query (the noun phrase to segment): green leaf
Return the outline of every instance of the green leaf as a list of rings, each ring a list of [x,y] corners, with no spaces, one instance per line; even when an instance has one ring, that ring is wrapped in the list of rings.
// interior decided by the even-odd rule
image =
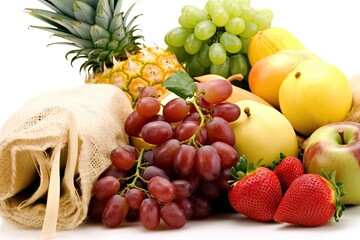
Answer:
[[[182,98],[185,99],[193,97],[194,93],[195,93],[196,87],[194,80],[186,73],[180,70],[174,73],[164,81],[162,85],[166,87],[167,89]]]

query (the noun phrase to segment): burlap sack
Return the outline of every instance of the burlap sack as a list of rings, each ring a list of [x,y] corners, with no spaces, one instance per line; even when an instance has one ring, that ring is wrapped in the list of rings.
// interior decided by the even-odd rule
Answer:
[[[128,143],[128,138],[123,129],[125,120],[132,110],[129,102],[124,93],[118,88],[112,85],[89,85],[43,94],[29,100],[13,115],[6,121],[0,133],[0,212],[5,220],[24,226],[35,228],[43,228],[43,237],[51,237],[57,229],[68,229],[76,227],[85,220],[91,195],[93,184],[101,173],[110,165],[109,154],[114,148]]]
[[[344,120],[345,121],[349,121],[356,122],[360,123],[360,74],[358,74],[353,76],[349,79],[353,92],[353,98],[352,107],[350,111]]]

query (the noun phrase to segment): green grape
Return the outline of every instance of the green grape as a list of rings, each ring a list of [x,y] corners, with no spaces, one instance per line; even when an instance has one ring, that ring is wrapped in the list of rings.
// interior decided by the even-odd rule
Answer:
[[[206,20],[197,24],[194,29],[195,36],[200,40],[206,40],[212,37],[216,32],[216,25],[210,20]]]
[[[179,26],[190,29],[194,28],[190,22],[189,19],[188,20],[184,14],[181,14],[178,19],[178,23],[181,25]]]
[[[175,28],[174,28],[167,33],[165,37],[165,42],[169,45],[176,47],[179,47],[184,46],[186,40],[189,35],[190,34],[194,31],[193,30],[182,27],[177,27]]]
[[[219,75],[225,78],[229,75],[230,67],[230,58],[228,57],[226,57],[226,61],[222,64],[218,65],[214,64],[211,65],[210,69],[210,73],[213,74]]]
[[[235,17],[236,17],[240,16],[241,12],[241,5],[239,4],[235,1],[228,1],[223,3],[224,7],[228,13],[230,17],[230,18]]]
[[[183,15],[186,21],[191,27],[192,28],[194,28],[199,22],[210,19],[210,16],[204,11],[194,6],[188,5],[182,8],[182,15]]]
[[[203,44],[199,51],[198,56],[198,60],[201,65],[205,67],[210,67],[212,63],[209,57],[209,50],[210,46],[207,44]]]
[[[189,57],[190,55],[185,51],[184,47],[175,47],[168,45],[167,51],[168,50],[172,52],[176,55],[177,59],[180,63],[184,63]]]
[[[193,33],[191,33],[187,38],[184,45],[184,50],[185,48],[186,52],[192,55],[198,52],[200,49],[202,45],[202,41],[196,38],[195,34]]]
[[[257,25],[259,30],[261,31],[267,29],[271,26],[272,18],[272,11],[268,9],[258,9],[254,10],[256,11],[255,15],[252,21]]]
[[[195,7],[191,5],[186,5],[182,7],[181,10],[181,14],[183,14],[190,8]]]
[[[230,17],[228,12],[227,12],[225,8],[221,7],[220,7],[216,9],[215,9],[212,14],[211,17],[212,17],[212,21],[214,22],[216,26],[221,27],[225,26],[225,24],[229,21]]]
[[[222,7],[222,3],[221,0],[208,0],[205,5],[205,9],[209,15],[212,15],[213,11],[218,8],[221,7]]]
[[[220,40],[220,42],[225,48],[227,52],[232,53],[236,53],[240,51],[242,46],[242,44],[240,38],[233,34],[231,33],[225,32],[221,35]]]
[[[209,49],[209,57],[212,63],[216,65],[220,65],[224,63],[226,60],[227,56],[225,47],[220,43],[218,43],[216,42],[211,45]]]
[[[242,47],[240,51],[240,53],[247,54],[247,50],[248,44],[250,40],[249,38],[240,38],[240,39],[242,43]]]
[[[244,77],[248,72],[248,66],[244,55],[240,53],[230,57],[230,71],[231,75],[240,74],[242,74]]]
[[[232,17],[225,26],[226,31],[233,34],[238,35],[243,31],[244,31],[245,27],[245,22],[242,18],[238,17]]]
[[[255,14],[255,10],[251,7],[246,5],[242,5],[241,8],[241,12],[240,17],[244,19],[245,22],[252,21],[253,17],[254,19]]]
[[[261,12],[266,15],[271,19],[273,19],[273,13],[271,9],[265,8],[258,8],[254,10],[257,12]]]
[[[194,77],[204,75],[206,71],[206,67],[202,66],[199,62],[198,58],[198,54],[196,54],[190,57],[186,63],[186,69],[190,76]]]
[[[244,31],[240,34],[239,33],[240,37],[245,38],[250,38],[255,35],[258,31],[258,28],[256,24],[252,22],[246,22]]]

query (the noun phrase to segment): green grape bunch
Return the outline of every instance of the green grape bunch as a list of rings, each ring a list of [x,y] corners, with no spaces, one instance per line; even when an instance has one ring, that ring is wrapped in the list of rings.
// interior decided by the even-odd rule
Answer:
[[[190,76],[194,77],[206,74],[216,74],[225,77],[237,74],[241,74],[246,77],[250,69],[250,67],[247,56],[247,46],[250,39],[259,31],[265,30],[271,26],[273,15],[272,10],[265,8],[254,8],[250,6],[250,0],[208,0],[203,9],[190,5],[184,6],[178,19],[179,26],[172,29],[165,35],[165,42],[170,50],[174,52],[180,62],[184,64],[186,69]]]

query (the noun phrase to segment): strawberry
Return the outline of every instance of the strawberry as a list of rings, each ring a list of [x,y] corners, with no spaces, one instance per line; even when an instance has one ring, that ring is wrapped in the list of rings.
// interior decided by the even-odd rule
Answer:
[[[282,192],[280,182],[272,170],[265,167],[256,165],[252,162],[247,167],[247,161],[245,156],[241,156],[239,161],[235,166],[231,168],[231,172],[235,179],[235,183],[233,183],[228,193],[229,201],[232,207],[238,212],[258,221],[269,221],[273,220],[273,216],[282,197]]]
[[[304,174],[304,169],[301,161],[299,158],[291,156],[285,156],[284,154],[280,153],[280,160],[274,161],[273,163],[275,167],[274,169],[274,173],[276,174],[280,181],[283,193],[285,193],[288,188],[292,182],[294,180],[298,177]]]
[[[335,172],[330,176],[324,172],[323,175],[307,173],[295,179],[286,192],[283,197],[274,216],[274,220],[277,222],[285,222],[305,226],[318,226],[328,223],[333,217],[337,223],[345,208],[343,204],[341,198],[344,194],[342,191],[342,184],[335,182]]]

